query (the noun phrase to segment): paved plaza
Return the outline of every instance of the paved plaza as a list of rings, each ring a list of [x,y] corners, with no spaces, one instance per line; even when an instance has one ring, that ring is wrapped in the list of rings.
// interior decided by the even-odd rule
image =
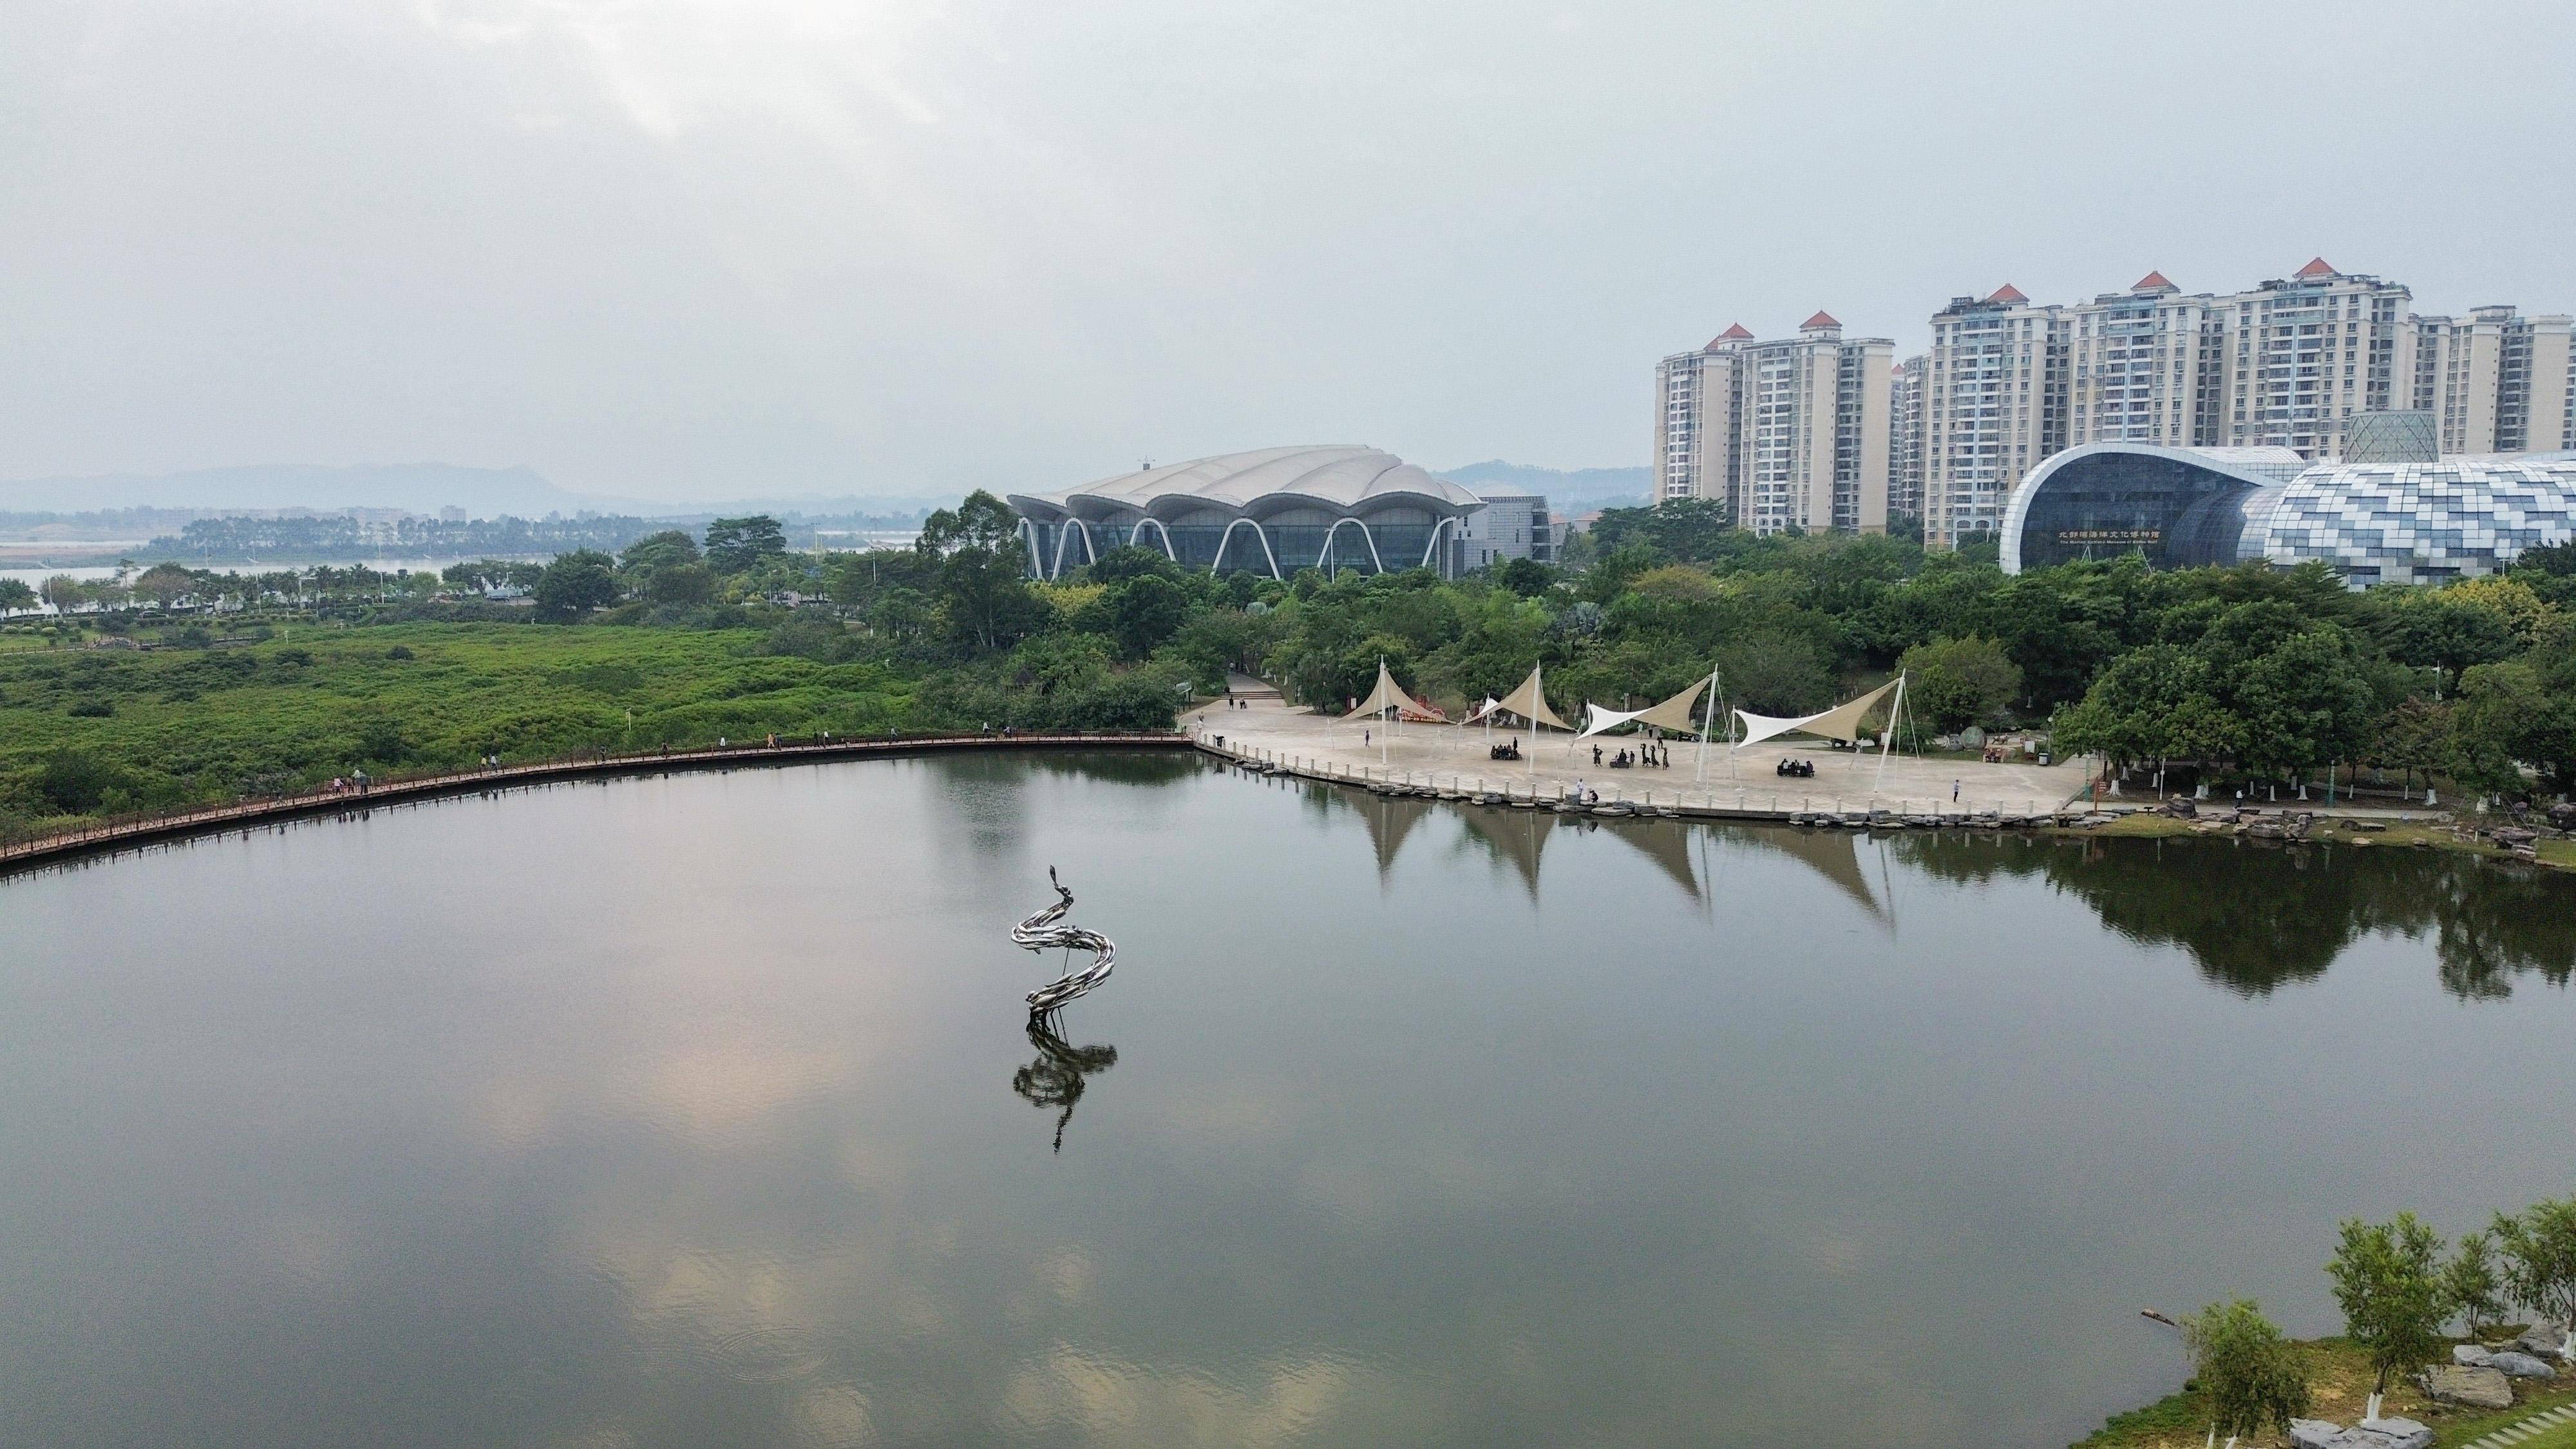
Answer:
[[[1219,701],[1183,716],[1183,727],[1205,737],[1222,736],[1225,751],[1318,775],[1554,798],[1579,782],[1603,799],[1777,813],[1880,808],[1919,813],[2041,813],[2081,797],[2088,784],[2086,762],[1988,764],[1971,760],[1917,758],[1899,753],[1882,764],[1875,752],[1834,751],[1819,741],[1780,738],[1730,755],[1721,742],[1702,748],[1694,741],[1669,741],[1670,767],[1617,769],[1595,764],[1592,746],[1601,745],[1603,760],[1636,743],[1632,736],[1598,736],[1575,745],[1566,734],[1473,726],[1340,721],[1264,695],[1249,698],[1241,709]],[[1782,778],[1774,772],[1783,756],[1814,762],[1814,778]],[[1508,762],[1492,760],[1489,745],[1518,737],[1525,759]]]

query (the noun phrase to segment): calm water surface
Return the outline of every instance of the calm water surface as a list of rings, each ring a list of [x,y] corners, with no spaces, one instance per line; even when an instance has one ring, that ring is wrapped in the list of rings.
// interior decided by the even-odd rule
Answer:
[[[0,882],[0,1443],[62,1445],[2060,1444],[2180,1379],[2175,1345],[2136,1313],[2250,1292],[2300,1332],[2331,1326],[2321,1264],[2339,1215],[2418,1209],[2449,1231],[2570,1186],[2572,884],[2408,852],[1854,838],[1780,830],[1582,826],[1223,776],[1185,758],[980,757],[627,781],[394,811]],[[1018,996],[1051,971],[1006,943],[1054,864],[1122,952],[1116,977],[1043,1042],[1026,1033]]]

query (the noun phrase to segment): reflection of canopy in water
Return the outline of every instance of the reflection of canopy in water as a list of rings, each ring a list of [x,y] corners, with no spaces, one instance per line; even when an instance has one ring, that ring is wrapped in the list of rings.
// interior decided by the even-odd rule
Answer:
[[[1491,854],[1509,863],[1521,878],[1528,893],[1535,899],[1544,848],[1557,831],[1580,828],[1578,821],[1543,812],[1465,810],[1460,813],[1466,838],[1481,842]],[[1643,853],[1694,901],[1701,899],[1702,886],[1689,851],[1690,828],[1675,822],[1625,821],[1602,828],[1609,834]]]
[[[1738,709],[1735,714],[1744,727],[1743,735],[1736,747],[1740,749],[1783,734],[1804,733],[1852,742],[1860,737],[1862,720],[1880,700],[1898,688],[1900,681],[1893,681],[1825,711],[1804,717],[1789,718],[1762,716]]]
[[[1418,798],[1369,796],[1353,802],[1363,817],[1370,837],[1382,885],[1407,837],[1433,811],[1432,803]]]
[[[1867,881],[1859,856],[1859,834],[1840,831],[1814,831],[1759,827],[1730,831],[1726,838],[1792,857],[1815,871],[1882,922],[1889,919],[1885,906],[1879,901]]]
[[[1633,711],[1612,711],[1587,701],[1587,721],[1579,737],[1586,737],[1632,722],[1641,723],[1685,734],[1693,733],[1700,728],[1700,721],[1693,717],[1693,710],[1700,695],[1707,689],[1709,681],[1701,679],[1675,696],[1645,709]]]
[[[1461,839],[1481,842],[1492,855],[1507,862],[1515,869],[1532,899],[1536,899],[1542,853],[1558,822],[1554,815],[1537,811],[1498,811],[1472,809],[1462,811],[1460,817],[1466,829]]]
[[[1645,854],[1695,902],[1701,898],[1701,884],[1689,851],[1690,829],[1678,822],[1650,821],[1626,821],[1609,826],[1608,831]]]

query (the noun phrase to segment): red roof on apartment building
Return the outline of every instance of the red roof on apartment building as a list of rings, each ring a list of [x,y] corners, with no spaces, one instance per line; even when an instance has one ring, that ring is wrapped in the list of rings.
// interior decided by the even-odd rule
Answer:
[[[1842,324],[1828,313],[1821,310],[1801,324],[1801,331],[1825,328],[1839,328]]]
[[[2296,272],[2295,277],[2302,280],[2318,277],[2340,275],[2337,271],[2320,256],[2314,259]]]
[[[2151,270],[2149,274],[2133,285],[2132,291],[2167,290],[2179,290],[2176,286],[2158,270]]]
[[[1739,323],[1732,325],[1708,344],[1706,350],[1712,350],[1727,342],[1742,340],[1751,340],[1754,335]]]
[[[2012,305],[2026,303],[2029,298],[2011,283],[2007,283],[1988,296],[1987,301]]]

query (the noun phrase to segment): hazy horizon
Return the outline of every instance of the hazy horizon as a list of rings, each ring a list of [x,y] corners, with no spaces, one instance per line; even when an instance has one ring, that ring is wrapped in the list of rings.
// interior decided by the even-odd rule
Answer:
[[[647,500],[947,494],[1069,484],[1158,461],[1300,441],[1369,442],[1441,471],[1499,458],[1559,469],[1640,465],[1650,444],[1652,364],[1737,322],[1779,336],[1817,308],[1910,351],[1943,301],[2012,282],[2043,302],[2093,296],[2159,268],[2188,291],[2235,291],[2319,256],[2409,284],[2421,311],[2576,311],[2561,244],[2574,210],[2549,161],[2576,112],[2563,84],[2576,40],[2558,5],[2275,5],[2257,30],[2240,6],[1750,6],[1027,4],[780,0],[21,0],[0,18],[0,216],[13,241],[0,298],[0,479],[422,461],[532,470],[572,492]]]

